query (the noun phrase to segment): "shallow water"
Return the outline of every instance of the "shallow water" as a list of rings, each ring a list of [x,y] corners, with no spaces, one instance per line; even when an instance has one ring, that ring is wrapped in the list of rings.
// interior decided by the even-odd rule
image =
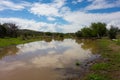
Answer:
[[[61,80],[63,76],[64,75],[62,75],[64,71],[63,70],[69,68],[76,68],[75,62],[79,62],[81,63],[88,59],[94,58],[95,55],[94,55],[92,51],[93,49],[91,45],[89,47],[85,45],[87,45],[92,44],[78,40],[70,39],[65,39],[62,41],[57,41],[53,40],[50,42],[40,41],[23,44],[15,46],[5,47],[7,48],[0,49],[0,80]],[[59,69],[63,69],[62,71],[57,70]],[[86,43],[88,44],[85,44]]]

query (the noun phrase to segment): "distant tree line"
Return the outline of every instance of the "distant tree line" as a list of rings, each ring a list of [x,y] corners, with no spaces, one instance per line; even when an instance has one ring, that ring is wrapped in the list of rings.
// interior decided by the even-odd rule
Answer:
[[[17,24],[9,23],[3,23],[5,24],[0,24],[0,38],[9,37],[20,37],[24,40],[32,38],[36,38],[39,37],[46,38],[44,37],[48,38],[52,37],[53,38],[57,38],[55,39],[59,38],[63,38],[65,36],[70,36],[69,33],[65,34],[64,33],[52,32],[42,32],[36,31],[25,29],[19,29],[19,26],[15,25]]]
[[[29,37],[34,37],[38,35],[41,36],[39,35],[43,36],[43,33],[41,32],[39,32],[31,30],[23,29],[19,29],[19,26],[15,25],[17,24],[9,23],[3,23],[5,24],[0,24],[0,38],[9,37],[22,37],[24,39],[31,38]]]
[[[118,28],[118,27],[111,26],[109,30],[108,28],[107,30],[106,25],[107,24],[99,22],[97,23],[91,23],[90,27],[85,27],[75,33],[77,37],[91,38],[100,38],[106,36],[107,36],[111,39],[115,39],[119,29]]]
[[[106,36],[107,36],[111,39],[115,39],[118,32],[118,29],[120,33],[120,30],[116,27],[112,26],[111,25],[110,29],[108,29],[106,28],[106,24],[104,23],[99,22],[97,23],[90,23],[92,24],[88,27],[85,27],[75,33],[65,33],[49,32],[42,32],[30,30],[24,29],[19,29],[19,26],[16,25],[12,23],[8,23],[0,24],[0,38],[9,37],[22,37],[23,40],[31,38],[42,37],[42,38],[46,37],[49,38],[51,37],[56,39],[65,38],[63,37],[68,38],[78,37],[85,38],[100,38]]]

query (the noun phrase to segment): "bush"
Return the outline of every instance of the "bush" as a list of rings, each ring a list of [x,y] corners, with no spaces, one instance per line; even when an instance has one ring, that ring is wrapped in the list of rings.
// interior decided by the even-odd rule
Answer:
[[[108,31],[108,37],[111,39],[116,39],[116,36],[118,31],[118,27],[111,26],[111,27]]]

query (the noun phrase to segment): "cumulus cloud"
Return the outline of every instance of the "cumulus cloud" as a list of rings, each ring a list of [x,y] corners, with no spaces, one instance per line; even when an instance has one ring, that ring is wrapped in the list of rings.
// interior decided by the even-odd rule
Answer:
[[[70,12],[66,13],[63,17],[67,22],[72,23],[68,25],[64,25],[64,26],[64,30],[65,30],[67,30],[67,29],[66,29],[65,28],[67,28],[69,29],[68,30],[69,31],[70,31],[74,32],[82,28],[82,27],[89,26],[91,23],[96,22],[104,22],[109,25],[109,26],[106,27],[108,27],[111,25],[117,26],[120,27],[117,25],[120,25],[120,20],[119,22],[120,16],[119,18],[120,12],[106,13],[100,14],[102,13],[93,13],[95,14],[91,13],[88,13],[77,11],[73,12]]]
[[[120,0],[116,0],[113,2],[109,2],[109,0],[88,0],[88,1],[93,3],[91,4],[85,8],[85,10],[89,10],[102,9],[110,8],[115,7],[120,7]]]
[[[10,22],[15,23],[20,26],[21,26],[22,29],[30,29],[40,31],[61,32],[75,32],[79,30],[83,27],[85,26],[89,26],[92,22],[104,22],[108,24],[107,28],[108,27],[111,25],[114,25],[119,27],[120,23],[120,11],[116,12],[108,13],[91,13],[85,12],[81,10],[72,11],[71,8],[65,5],[66,4],[66,0],[54,0],[50,3],[45,3],[37,2],[31,4],[33,5],[29,6],[28,11],[34,15],[40,16],[44,16],[50,21],[54,21],[54,23],[40,22],[34,21],[36,20],[32,20],[17,18],[12,18],[14,17],[8,18],[0,18],[0,23]],[[83,9],[87,10],[85,11],[90,10],[99,9],[115,7],[119,7],[120,1],[120,0],[117,0],[112,3],[106,0],[87,0],[92,3]],[[1,9],[5,7],[3,6],[1,6],[6,4],[4,1],[6,2],[10,2],[11,4],[18,5],[18,8],[10,7],[9,8],[14,10],[14,9],[18,10],[20,9],[24,9],[24,8],[27,3],[28,2],[24,3],[24,1],[22,4],[20,3],[22,7],[19,7],[20,5],[14,3],[9,1],[10,0],[0,0],[1,1],[0,5],[0,10],[3,10]],[[59,17],[69,23],[67,24],[58,24],[57,17]],[[82,0],[73,0],[77,2],[79,2],[77,3],[84,1]],[[7,7],[11,5],[7,5]],[[4,3],[5,4],[1,4],[3,3]],[[6,7],[5,9],[7,9]]]
[[[59,25],[55,24],[57,25],[53,25],[57,27],[51,27],[52,29],[54,28],[60,28],[62,31],[59,32],[75,32],[85,26],[87,26],[91,24],[93,22],[104,22],[110,25],[115,25],[115,26],[120,24],[119,19],[120,19],[119,14],[120,16],[120,12],[106,13],[88,13],[81,11],[71,11],[70,7],[64,6],[62,5],[65,5],[65,0],[60,1],[56,0],[54,1],[52,2],[54,3],[43,4],[45,3],[35,3],[33,7],[31,9],[31,13],[38,15],[43,15],[49,17],[46,19],[51,20],[55,20],[50,16],[58,16],[65,20],[69,23],[71,24],[69,24]],[[108,8],[115,7],[119,7],[119,2],[120,0],[115,1],[114,3],[110,3],[106,0],[88,0],[88,1],[93,3],[91,4],[84,9],[86,10],[99,9]],[[82,2],[84,0],[74,0],[73,2],[77,4],[78,3]],[[45,28],[48,28],[47,25]],[[59,7],[58,5],[59,2]],[[44,30],[44,28],[42,29]],[[55,30],[57,29],[53,29]],[[56,3],[58,4],[55,4]],[[113,16],[114,15],[116,16]]]
[[[61,26],[56,24],[57,23],[53,24],[45,22],[36,22],[35,20],[31,20],[19,18],[0,18],[0,22],[1,24],[6,23],[13,23],[21,27],[18,27],[22,29],[27,29],[39,31],[48,32],[58,32],[58,26]],[[62,32],[62,31],[61,30],[61,32]]]
[[[41,16],[60,16],[59,11],[60,8],[65,4],[65,0],[55,0],[51,3],[46,3],[48,4],[44,3],[34,3],[30,10],[30,12],[36,15]]]
[[[109,27],[111,25],[118,26],[119,28],[120,22],[120,18],[119,14],[120,16],[120,11],[118,12],[109,13],[105,13],[101,14],[102,13],[97,13],[91,14],[93,13],[88,13],[77,11],[73,12],[69,11],[70,12],[66,12],[66,14],[62,15],[62,18],[68,22],[70,24],[64,24],[62,25],[55,23],[54,24],[45,22],[36,22],[35,20],[31,20],[16,18],[0,18],[0,22],[2,23],[6,23],[9,22],[14,23],[20,26],[21,26],[22,29],[28,29],[40,31],[43,31],[48,32],[46,31],[55,32],[65,32],[63,33],[70,32],[75,32],[79,30],[85,26],[89,26],[92,22],[104,22],[109,25],[106,27]]]
[[[26,8],[24,7],[30,6],[30,3],[23,1],[20,3],[15,3],[9,0],[0,0],[0,11],[8,9],[13,10],[21,10]]]
[[[36,3],[34,4],[33,5],[33,6],[30,10],[30,12],[36,15],[43,16],[58,16],[59,14],[58,13],[58,9],[53,6],[46,4]]]
[[[99,21],[108,23],[109,21],[118,20],[120,19],[119,14],[120,16],[120,12],[106,13],[100,14],[102,13],[93,13],[95,14],[91,13],[88,13],[78,11],[74,12],[66,13],[67,14],[63,16],[65,20],[71,23],[76,23],[77,24],[81,23],[82,24],[86,24],[87,26],[87,23],[95,22],[99,22]],[[113,16],[114,15],[116,16]]]

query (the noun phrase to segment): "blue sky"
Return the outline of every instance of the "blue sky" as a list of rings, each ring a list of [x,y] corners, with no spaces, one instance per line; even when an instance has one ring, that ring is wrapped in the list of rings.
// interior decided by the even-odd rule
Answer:
[[[40,31],[60,32],[65,32],[63,33],[70,32],[75,32],[86,26],[88,26],[93,22],[104,22],[106,23],[108,28],[112,25],[119,27],[120,23],[120,0],[0,0],[0,22],[1,24],[6,23],[14,23],[21,27],[19,28],[26,29],[30,29]]]

